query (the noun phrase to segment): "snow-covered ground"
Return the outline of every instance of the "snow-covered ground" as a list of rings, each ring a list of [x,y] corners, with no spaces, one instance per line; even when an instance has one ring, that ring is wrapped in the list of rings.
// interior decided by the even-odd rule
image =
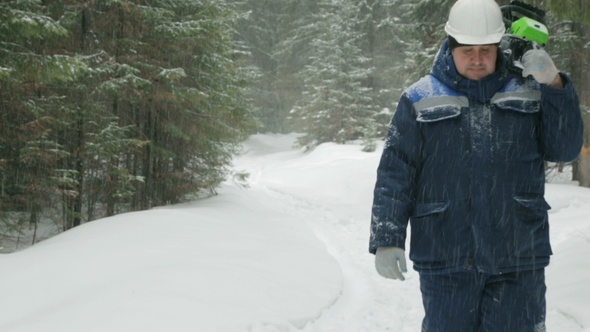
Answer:
[[[417,274],[410,269],[404,282],[382,279],[374,270],[374,257],[367,252],[372,189],[380,151],[364,153],[359,145],[324,144],[307,153],[292,148],[293,135],[255,135],[245,145],[244,155],[235,161],[236,171],[249,171],[248,189],[228,180],[215,197],[180,205],[120,215],[91,222],[18,252],[0,255],[0,332],[159,332],[163,331],[218,332],[376,332],[381,331],[418,332],[423,313]],[[548,295],[548,332],[590,332],[590,190],[567,183],[554,183],[547,186],[547,199],[552,207],[550,214],[554,255],[547,273]]]

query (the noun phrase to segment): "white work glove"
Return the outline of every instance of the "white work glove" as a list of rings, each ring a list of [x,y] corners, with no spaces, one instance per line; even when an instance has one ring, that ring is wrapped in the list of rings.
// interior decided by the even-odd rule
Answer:
[[[559,72],[549,54],[544,49],[532,49],[524,53],[521,60],[524,68],[522,74],[523,77],[533,76],[536,81],[543,84],[551,84],[556,78]]]
[[[378,247],[376,253],[375,262],[375,266],[377,271],[382,277],[394,279],[405,280],[402,272],[407,272],[406,264],[405,251],[398,247]]]

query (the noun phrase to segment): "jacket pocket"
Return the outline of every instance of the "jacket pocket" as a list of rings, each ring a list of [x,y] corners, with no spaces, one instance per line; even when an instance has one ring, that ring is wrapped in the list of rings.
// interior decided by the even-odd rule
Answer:
[[[546,201],[543,196],[539,195],[519,195],[512,198],[517,202],[516,208],[517,212],[520,216],[527,216],[532,218],[539,217],[546,217],[547,211],[551,209],[551,207]]]
[[[549,238],[549,228],[548,215],[547,211],[551,208],[542,195],[521,195],[513,197],[515,204],[515,216],[517,220],[513,226],[514,236],[513,240],[511,244],[514,248],[514,255],[517,257],[533,257],[548,256],[552,254]]]
[[[462,245],[470,241],[462,241],[458,238],[464,234],[457,230],[455,222],[459,219],[451,218],[451,202],[417,203],[412,211],[411,223],[410,258],[417,264],[423,268],[427,269],[437,266],[447,266],[456,264],[456,261],[461,259],[460,255],[456,255],[456,253],[466,254],[467,249]]]
[[[449,202],[436,202],[434,203],[419,203],[415,206],[412,217],[417,218],[423,217],[431,215],[440,214],[444,213],[449,207]]]

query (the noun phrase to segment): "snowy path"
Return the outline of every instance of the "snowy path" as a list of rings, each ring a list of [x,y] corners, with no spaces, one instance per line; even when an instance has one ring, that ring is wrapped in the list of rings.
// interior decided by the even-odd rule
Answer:
[[[330,147],[321,146],[302,161],[300,152],[287,150],[273,155],[260,156],[252,149],[238,163],[238,168],[247,170],[252,176],[249,182],[251,190],[265,190],[270,195],[269,199],[284,202],[288,213],[299,217],[308,224],[326,245],[329,253],[335,257],[341,267],[343,276],[343,290],[336,303],[324,311],[318,319],[307,324],[302,332],[377,332],[381,331],[414,332],[419,330],[423,313],[417,275],[412,269],[404,282],[382,279],[374,270],[374,256],[368,253],[369,221],[373,179],[376,167],[374,153],[358,157],[359,146],[341,146],[341,155],[328,157],[332,160],[341,158],[342,168],[336,170],[333,163],[323,165],[320,160],[325,158],[325,153],[330,153]],[[340,181],[338,176],[334,177],[335,172],[345,177],[362,177],[363,188],[346,188],[350,180]],[[260,151],[269,151],[264,142],[259,142]],[[251,139],[249,148],[256,149],[257,143]],[[351,196],[355,201],[346,202]],[[310,188],[315,188],[310,195]],[[318,160],[313,159],[318,154]]]
[[[418,330],[422,312],[416,273],[411,271],[404,283],[382,279],[375,273],[372,256],[366,250],[368,236],[366,220],[342,215],[338,210],[331,210],[324,205],[320,206],[303,198],[295,197],[282,193],[276,193],[282,196],[282,201],[291,203],[291,213],[298,215],[310,225],[320,240],[326,243],[328,252],[336,258],[342,270],[343,278],[343,290],[337,302],[331,307],[324,311],[318,319],[306,325],[302,332],[368,332],[387,331],[412,332]]]
[[[302,331],[309,332],[323,332],[356,331],[360,332],[387,331],[413,332],[418,331],[422,312],[419,291],[417,274],[413,271],[408,274],[405,282],[386,280],[377,275],[374,268],[373,256],[367,253],[368,233],[367,218],[352,218],[348,220],[343,216],[339,216],[337,211],[325,211],[323,220],[315,221],[311,215],[307,220],[313,220],[310,224],[320,239],[324,241],[327,245],[329,253],[335,257],[341,266],[343,275],[343,291],[341,297],[335,305],[324,312],[320,318],[308,326]],[[315,213],[321,209],[311,207],[310,213]]]

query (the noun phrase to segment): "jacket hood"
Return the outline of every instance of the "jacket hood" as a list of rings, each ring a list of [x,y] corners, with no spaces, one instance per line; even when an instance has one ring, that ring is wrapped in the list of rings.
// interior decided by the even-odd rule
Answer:
[[[468,79],[460,75],[456,69],[448,43],[448,39],[445,39],[440,48],[435,58],[430,74],[449,87],[465,95],[470,99],[476,100],[482,103],[489,101],[493,95],[503,87],[511,78],[512,74],[507,71],[507,60],[502,52],[498,49],[498,58],[496,67],[496,71],[492,74],[478,81]]]

